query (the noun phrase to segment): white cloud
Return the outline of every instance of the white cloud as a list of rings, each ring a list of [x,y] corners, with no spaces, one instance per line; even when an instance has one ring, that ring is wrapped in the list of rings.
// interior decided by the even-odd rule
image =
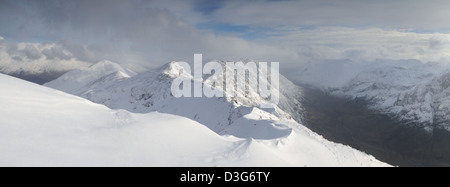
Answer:
[[[424,62],[431,61],[437,61],[450,56],[446,51],[450,51],[450,34],[445,34],[435,33],[431,34],[427,33],[418,33],[406,31],[378,29],[359,29],[339,27],[321,27],[316,29],[295,29],[287,31],[281,36],[258,40],[257,42],[263,44],[276,44],[280,47],[295,49],[303,59],[311,61],[329,59],[351,59],[357,61],[370,61],[378,58],[393,59],[416,59]]]
[[[77,59],[61,45],[56,43],[16,43],[18,44],[0,43],[0,70],[4,73],[18,73],[23,72],[35,74],[46,73],[44,72],[66,71],[80,67],[87,66],[89,63]]]
[[[237,37],[217,35],[211,32],[200,31],[183,19],[184,17],[179,18],[176,13],[164,8],[168,6],[163,4],[156,6],[154,2],[136,5],[127,1],[119,1],[112,3],[102,4],[103,9],[98,9],[89,2],[78,2],[77,6],[67,6],[59,7],[55,5],[41,9],[43,17],[48,17],[46,23],[51,28],[59,27],[61,33],[70,35],[72,39],[61,42],[76,58],[84,61],[95,62],[105,59],[115,61],[134,69],[140,71],[155,67],[174,60],[193,61],[193,53],[203,53],[206,58],[214,58],[234,60],[243,58],[262,59],[271,59],[271,57],[280,57],[296,55],[294,51],[287,51],[268,45],[255,44]],[[169,6],[179,12],[186,12],[192,8],[176,8],[186,3]],[[48,10],[60,7],[61,11],[54,11]],[[56,14],[60,14],[63,16],[51,19]]]
[[[52,0],[45,3],[33,2],[34,6],[22,9],[11,4],[5,4],[0,10],[0,32],[19,33],[35,38],[42,37],[46,40],[55,41],[50,43],[41,42],[21,44],[19,49],[10,44],[1,48],[2,58],[18,69],[18,64],[29,62],[38,62],[46,66],[60,61],[64,64],[78,64],[94,63],[104,59],[114,61],[138,71],[144,71],[174,60],[193,61],[193,53],[203,53],[205,59],[212,58],[227,60],[236,60],[244,58],[265,61],[279,61],[283,70],[295,71],[295,67],[305,63],[329,59],[350,59],[360,61],[368,61],[378,58],[405,59],[417,59],[423,61],[433,61],[448,57],[450,39],[448,34],[435,34],[417,33],[405,28],[450,28],[450,24],[445,19],[450,16],[448,9],[450,2],[444,1],[438,6],[430,1],[398,1],[366,2],[345,0],[341,1],[251,1],[223,1],[223,6],[207,16],[194,10],[196,1],[121,1],[80,1],[61,3]],[[274,33],[273,37],[248,40],[228,35],[219,35],[210,31],[198,30],[194,24],[208,22],[250,26],[254,29],[270,27],[269,31]],[[14,17],[19,17],[18,22],[7,22]],[[374,28],[361,28],[367,24]],[[304,25],[313,25],[306,30]],[[335,27],[320,25],[341,25]],[[21,40],[17,37],[12,40]]]
[[[70,60],[68,59],[72,58],[72,55],[64,50],[62,49],[64,48],[57,46],[59,47],[55,46],[53,47],[44,49],[43,51],[42,49],[42,54],[45,55],[46,58],[50,60],[57,59],[66,60]]]
[[[37,61],[41,60],[50,61],[74,59],[78,61],[94,63],[104,59],[118,62],[137,71],[144,71],[174,60],[193,61],[193,53],[203,53],[205,58],[214,58],[232,60],[238,60],[242,58],[275,60],[280,61],[287,58],[294,58],[297,54],[293,51],[280,49],[275,46],[253,43],[237,37],[217,35],[211,32],[200,31],[185,20],[202,21],[198,17],[200,13],[187,13],[194,7],[183,8],[179,5],[186,4],[187,0],[176,6],[168,2],[156,6],[157,2],[145,2],[141,5],[131,1],[120,1],[106,2],[99,1],[79,1],[67,3],[57,3],[57,1],[50,1],[46,3],[38,3],[33,7],[28,7],[34,11],[28,12],[38,18],[39,28],[26,24],[27,30],[33,30],[30,36],[34,37],[36,33],[52,39],[57,48],[47,47],[42,49],[38,44],[44,46],[46,42],[36,43],[27,48],[16,49],[12,56],[13,49],[9,51],[7,61]],[[186,20],[182,15],[188,15]],[[37,48],[39,53],[32,49]],[[173,8],[177,13],[172,13]]]

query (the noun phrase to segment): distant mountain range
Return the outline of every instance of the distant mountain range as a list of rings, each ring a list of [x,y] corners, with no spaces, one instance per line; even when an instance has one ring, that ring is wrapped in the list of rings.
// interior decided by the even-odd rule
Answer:
[[[370,103],[369,106],[373,109],[392,115],[407,124],[422,126],[426,130],[432,132],[434,128],[450,130],[450,66],[445,63],[422,63],[414,60],[392,61],[379,60],[369,63],[357,63],[349,61],[331,61],[320,63],[313,63],[303,68],[300,74],[300,83],[310,85],[321,89],[334,95],[347,97],[350,99],[362,99]]]
[[[262,98],[255,97],[249,98],[176,98],[171,95],[170,88],[171,83],[177,76],[189,76],[174,70],[182,68],[177,62],[170,63],[156,70],[137,74],[109,61],[103,61],[88,68],[83,68],[68,72],[59,78],[46,84],[45,86],[62,89],[65,93],[10,77],[5,75],[0,75],[1,90],[0,97],[1,112],[6,116],[0,119],[0,149],[1,155],[0,165],[5,166],[388,166],[371,156],[346,146],[328,141],[300,124],[302,111],[300,101],[295,99],[302,96],[301,88],[294,85],[285,78],[281,78],[281,95],[279,107],[271,109],[259,108]],[[66,93],[76,94],[92,101],[86,100]]]

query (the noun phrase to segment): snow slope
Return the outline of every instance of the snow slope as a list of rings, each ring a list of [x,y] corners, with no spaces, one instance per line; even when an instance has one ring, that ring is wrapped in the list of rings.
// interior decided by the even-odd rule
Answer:
[[[58,85],[58,89],[65,92],[77,94],[76,92],[84,87],[94,86],[97,84],[102,84],[109,81],[118,79],[125,78],[132,76],[136,74],[130,70],[126,69],[115,63],[106,60],[98,63],[94,64],[89,67],[77,69],[70,71],[66,73],[61,77],[56,80],[52,81],[52,83],[48,83],[49,88],[53,85]],[[66,83],[70,82],[70,84]]]
[[[91,67],[86,71],[73,71],[66,74],[54,81],[45,84],[46,86],[64,91],[76,95],[83,97],[93,102],[105,105],[113,109],[123,109],[137,113],[145,113],[155,111],[183,116],[199,122],[221,135],[231,135],[243,138],[253,138],[262,139],[273,138],[274,134],[286,134],[286,130],[280,130],[277,126],[270,123],[260,123],[262,119],[279,120],[290,120],[294,119],[298,122],[301,122],[301,115],[303,111],[300,101],[302,92],[301,88],[295,85],[285,78],[280,75],[280,104],[274,109],[262,109],[258,106],[266,101],[258,95],[255,90],[251,90],[247,93],[252,97],[231,97],[229,93],[225,92],[222,86],[217,85],[216,88],[225,93],[225,97],[219,98],[209,98],[205,97],[197,98],[192,97],[188,98],[183,97],[179,98],[172,97],[171,88],[173,80],[178,77],[185,77],[192,80],[191,74],[187,73],[179,63],[175,62],[171,62],[155,70],[146,72],[130,77],[125,77],[114,79],[110,79],[110,74],[99,71]],[[247,115],[255,115],[259,117],[252,119],[247,119],[248,123],[259,124],[268,132],[264,133],[260,131],[249,131],[245,136],[240,133],[238,120]],[[78,77],[83,77],[88,76],[93,72],[94,75],[101,75],[83,82],[78,81]],[[211,83],[204,81],[206,86],[211,86]],[[240,92],[236,95],[243,95],[246,93]],[[77,89],[65,89],[68,87]]]
[[[323,73],[321,72],[332,71],[327,64],[321,64],[311,65],[305,68],[307,74],[315,74],[324,75],[320,79],[331,80],[340,80],[338,84],[328,84],[329,82],[316,81],[305,79],[305,83],[327,90],[331,93],[347,97],[363,99],[369,102],[371,108],[380,111],[391,114],[401,120],[410,124],[419,125],[424,128],[431,131],[435,128],[440,128],[450,130],[450,83],[450,68],[448,64],[432,62],[424,64],[414,60],[396,61],[386,61],[378,60],[367,64],[349,63],[344,65],[337,63],[340,67],[352,72],[343,76]],[[336,72],[340,72],[339,68]]]
[[[280,122],[280,133],[276,139],[257,140],[250,138],[238,138],[231,136],[221,136],[202,125],[189,119],[173,115],[153,112],[145,114],[135,114],[122,110],[112,110],[84,99],[4,75],[0,74],[0,112],[2,116],[0,122],[0,166],[388,166],[372,157],[346,146],[330,142],[300,125],[290,129],[284,129],[297,123],[293,121]],[[255,114],[265,112],[254,110],[238,120],[243,125],[250,125],[245,122],[259,116]],[[268,119],[262,123],[270,123]]]
[[[390,67],[409,67],[420,66],[421,62],[414,60],[401,60],[397,61],[389,60],[383,60],[379,59],[374,61],[366,62],[357,62],[349,60],[328,60],[321,62],[312,62],[302,67],[296,76],[293,76],[293,78],[296,82],[316,87],[325,90],[334,90],[339,89],[345,86],[350,81],[361,73],[379,68]]]
[[[412,68],[398,67],[386,67],[376,69],[362,73],[353,79],[342,89],[342,93],[354,97],[363,98],[371,102],[374,108],[389,113],[393,114],[402,120],[419,125],[430,131],[437,127],[450,130],[450,99],[449,95],[450,91],[448,82],[450,81],[450,69],[441,66],[436,64],[424,64],[421,66],[417,66]]]

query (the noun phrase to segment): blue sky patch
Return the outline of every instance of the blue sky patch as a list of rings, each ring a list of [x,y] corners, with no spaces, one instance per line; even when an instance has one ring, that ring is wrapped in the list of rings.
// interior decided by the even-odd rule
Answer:
[[[250,40],[260,39],[269,37],[274,36],[272,31],[276,31],[274,29],[268,28],[253,28],[249,26],[238,26],[229,24],[221,23],[202,23],[202,24],[195,25],[198,29],[211,31],[217,34],[229,34],[234,35],[243,39]]]

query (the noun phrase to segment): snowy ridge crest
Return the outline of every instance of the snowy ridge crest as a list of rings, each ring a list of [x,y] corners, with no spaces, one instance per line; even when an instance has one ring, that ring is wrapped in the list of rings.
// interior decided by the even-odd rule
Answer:
[[[280,135],[273,132],[266,132],[275,137],[286,136],[282,138],[267,139],[239,138],[231,136],[221,136],[207,128],[202,124],[186,118],[170,114],[163,114],[156,112],[141,114],[131,113],[124,110],[111,110],[104,106],[90,102],[82,98],[0,74],[0,84],[6,87],[0,90],[0,113],[7,114],[0,119],[0,149],[1,155],[0,166],[179,166],[305,166],[388,166],[372,157],[349,147],[327,141],[320,136],[301,126],[285,131],[282,123],[277,124]],[[243,120],[241,125],[253,125],[244,123],[254,118],[259,119],[258,113],[265,113],[255,108],[245,117],[238,120]],[[275,116],[266,115],[264,119],[268,121]],[[259,129],[260,134],[266,133]],[[292,121],[292,125],[298,124]]]
[[[82,94],[80,93],[86,90],[93,84],[97,82],[113,81],[121,79],[128,78],[137,74],[132,71],[124,68],[117,64],[110,61],[105,60],[98,63],[91,65],[90,67],[73,70],[66,73],[57,79],[43,85],[53,88],[57,88],[62,91],[76,95]]]
[[[102,104],[114,109],[124,109],[132,112],[145,113],[156,111],[184,116],[199,122],[221,135],[232,135],[238,137],[264,139],[271,138],[288,136],[291,131],[291,127],[278,124],[282,121],[301,122],[302,109],[299,100],[302,90],[283,77],[280,80],[282,90],[279,105],[273,109],[261,109],[257,107],[264,101],[255,90],[250,90],[246,93],[238,93],[243,95],[247,94],[253,97],[231,97],[225,92],[225,97],[221,98],[174,98],[170,89],[173,79],[182,76],[194,81],[192,76],[179,62],[171,62],[157,69],[132,76],[118,76],[116,72],[123,72],[123,68],[109,62],[102,62],[87,69],[69,72],[55,81],[49,82],[46,86],[54,88],[89,99],[94,102]],[[223,90],[223,85],[214,85],[216,89]],[[203,79],[203,83],[207,86],[213,86]],[[88,81],[74,81],[82,79]],[[248,124],[247,126],[239,124]],[[72,89],[64,89],[67,87]],[[248,133],[240,133],[246,131]]]

